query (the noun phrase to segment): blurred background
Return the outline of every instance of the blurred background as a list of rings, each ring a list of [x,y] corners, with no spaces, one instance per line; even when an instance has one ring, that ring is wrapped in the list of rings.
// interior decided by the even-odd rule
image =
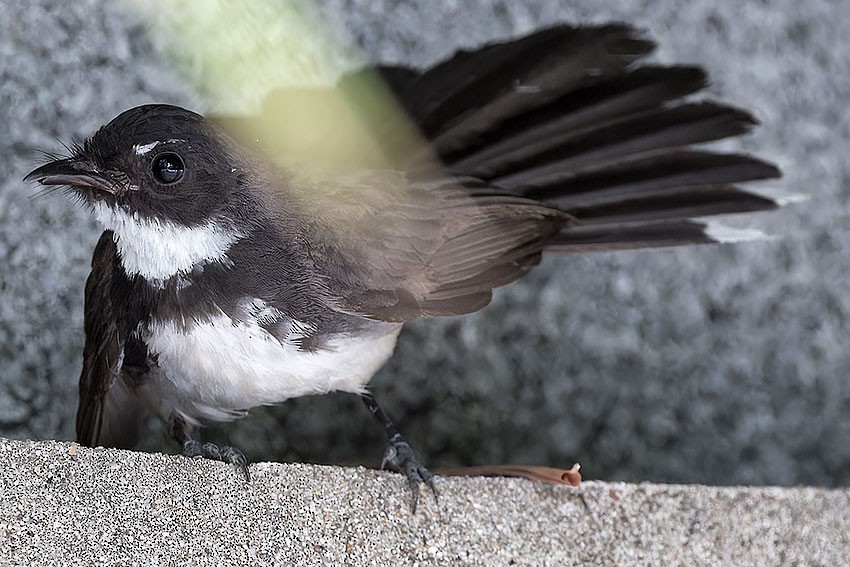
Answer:
[[[457,50],[562,22],[585,23],[626,22],[645,30],[659,45],[654,61],[702,65],[714,80],[708,95],[751,110],[763,123],[751,136],[722,144],[723,148],[751,152],[780,164],[786,177],[760,186],[780,194],[806,194],[810,199],[777,212],[728,221],[732,225],[763,229],[777,238],[746,244],[547,258],[529,277],[497,292],[489,308],[464,318],[416,321],[404,329],[395,356],[372,382],[378,398],[429,467],[501,463],[565,466],[580,462],[586,479],[720,484],[850,485],[850,274],[850,158],[850,46],[850,3],[840,0],[719,3],[708,0],[489,0],[469,1],[325,0],[280,5],[278,18],[266,19],[287,62],[263,75],[271,87],[308,81],[330,81],[359,60],[428,65]],[[163,4],[159,10],[140,9],[141,4],[89,0],[72,3],[0,1],[0,302],[0,435],[14,438],[72,439],[83,341],[82,316],[83,287],[99,229],[84,210],[59,193],[34,199],[37,190],[20,180],[43,159],[37,150],[62,151],[62,143],[84,139],[123,110],[147,102],[175,103],[198,111],[251,109],[257,93],[240,91],[229,98],[203,81],[213,72],[226,75],[233,89],[252,81],[235,62],[210,71],[179,48],[201,21]],[[384,450],[383,433],[355,396],[334,394],[252,411],[243,421],[207,428],[205,439],[239,445],[251,459],[377,465]],[[160,430],[153,429],[144,448],[177,451]]]

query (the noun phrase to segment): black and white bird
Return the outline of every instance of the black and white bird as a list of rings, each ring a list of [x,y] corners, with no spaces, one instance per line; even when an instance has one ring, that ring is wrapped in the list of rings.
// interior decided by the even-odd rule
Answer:
[[[773,209],[775,200],[741,188],[738,183],[780,176],[776,167],[752,157],[694,149],[694,145],[743,134],[756,123],[749,113],[725,105],[688,99],[707,85],[705,72],[694,66],[636,65],[654,46],[628,26],[574,27],[560,25],[519,39],[462,52],[424,71],[385,66],[349,75],[338,86],[365,121],[388,166],[343,167],[320,174],[287,167],[228,133],[247,125],[272,137],[279,125],[271,118],[213,121],[173,105],[146,105],[123,112],[68,155],[34,170],[25,179],[70,187],[106,229],[95,250],[85,292],[85,344],[77,426],[79,441],[90,445],[133,446],[147,414],[164,419],[184,452],[247,466],[238,449],[197,442],[192,429],[205,422],[237,419],[251,408],[301,396],[339,391],[359,394],[386,429],[389,447],[384,461],[407,474],[416,498],[421,481],[433,486],[432,477],[367,390],[368,381],[390,357],[403,323],[414,318],[467,314],[486,306],[494,289],[524,276],[544,254],[722,242],[727,235],[699,217]],[[376,101],[356,85],[365,72],[383,79],[424,144],[412,144],[375,111]]]

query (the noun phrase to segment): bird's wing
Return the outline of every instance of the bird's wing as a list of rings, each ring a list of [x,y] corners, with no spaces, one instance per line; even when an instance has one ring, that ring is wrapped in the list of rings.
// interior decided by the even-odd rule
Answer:
[[[114,294],[122,274],[112,231],[104,231],[95,249],[92,260],[92,270],[86,282],[85,293],[84,327],[86,336],[83,359],[83,366],[79,387],[79,403],[77,417],[77,437],[79,442],[92,446],[99,444],[104,420],[104,402],[108,392],[121,372],[125,346],[129,334],[128,323],[121,315],[120,298]]]
[[[545,243],[573,220],[570,215],[550,205],[514,195],[473,179],[448,178],[426,182],[409,182],[398,172],[378,172],[361,186],[323,190],[322,202],[309,213],[315,231],[310,237],[316,261],[324,264],[318,272],[326,276],[328,289],[340,310],[385,321],[400,322],[422,316],[460,315],[478,310],[490,301],[492,289],[516,280],[538,263]]]

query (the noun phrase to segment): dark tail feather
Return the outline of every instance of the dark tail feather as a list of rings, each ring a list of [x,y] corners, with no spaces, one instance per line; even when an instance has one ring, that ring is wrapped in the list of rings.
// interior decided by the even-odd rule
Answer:
[[[711,236],[707,230],[708,225],[696,221],[679,219],[665,222],[627,223],[604,225],[578,225],[565,229],[548,242],[547,250],[567,253],[618,250],[640,248],[676,246],[687,244],[698,244],[718,242],[720,240]]]
[[[694,145],[746,134],[757,122],[748,112],[713,102],[686,102],[683,98],[704,88],[708,82],[703,71],[694,67],[633,66],[635,62],[652,51],[653,45],[627,26],[591,28],[554,27],[512,42],[493,45],[473,53],[463,52],[425,72],[393,86],[403,105],[415,118],[434,151],[452,174],[476,178],[525,196],[550,203],[569,212],[578,222],[562,231],[547,248],[563,251],[603,250],[674,245],[718,241],[696,217],[764,210],[777,207],[775,200],[749,192],[736,184],[781,176],[776,166],[748,156],[697,151]],[[410,162],[411,175],[416,176],[418,160],[426,157],[415,156]]]
[[[564,25],[543,30],[513,41],[493,44],[473,51],[460,51],[451,58],[425,71],[399,94],[403,104],[430,141],[452,138],[457,143],[464,145],[482,131],[487,131],[495,118],[502,119],[527,111],[530,106],[539,107],[560,95],[575,89],[586,78],[589,68],[605,74],[621,73],[634,61],[651,52],[655,47],[653,43],[636,35],[631,28],[623,25],[610,25],[594,28],[577,28]]]
[[[652,68],[641,69],[626,75],[618,75],[606,80],[594,81],[589,85],[568,93],[546,105],[505,120],[499,127],[485,133],[472,143],[453,151],[451,142],[436,146],[442,160],[457,171],[482,169],[482,175],[493,175],[486,169],[498,165],[499,160],[516,152],[528,151],[528,146],[549,138],[564,141],[590,133],[604,125],[614,123],[617,119],[657,107],[666,101],[682,97],[705,87],[706,79],[702,70],[692,67]]]
[[[732,185],[708,185],[703,187],[690,187],[679,193],[663,193],[656,195],[648,195],[632,199],[615,199],[579,207],[572,207],[568,209],[574,217],[581,219],[583,226],[612,223],[641,222],[702,217],[717,215],[759,211],[775,208],[776,204],[772,199],[744,191]]]
[[[510,151],[481,162],[466,172],[460,167],[463,163],[450,165],[454,173],[462,173],[493,181],[501,186],[528,192],[532,188],[548,185],[586,173],[608,169],[643,157],[664,155],[665,150],[673,150],[695,144],[741,134],[749,130],[751,118],[745,113],[707,103],[650,110],[578,130],[553,133]]]

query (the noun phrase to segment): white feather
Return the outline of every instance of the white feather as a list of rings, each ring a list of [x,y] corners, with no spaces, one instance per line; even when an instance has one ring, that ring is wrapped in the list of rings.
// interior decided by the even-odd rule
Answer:
[[[706,224],[705,232],[708,237],[719,243],[728,243],[752,241],[767,240],[773,239],[770,236],[759,230],[750,228],[744,229],[735,228],[724,225],[716,221],[711,221]]]
[[[154,149],[161,144],[185,143],[187,141],[183,139],[170,139],[164,142],[159,141],[155,141],[145,144],[135,144],[133,147],[134,152],[139,156],[143,156],[149,153]]]
[[[361,392],[370,379],[392,354],[401,324],[382,324],[380,332],[364,336],[337,335],[321,350],[314,352],[299,350],[292,338],[310,327],[297,321],[291,325],[293,336],[280,341],[259,325],[256,317],[237,322],[223,314],[211,320],[197,323],[185,330],[174,322],[156,322],[149,325],[145,338],[149,350],[156,358],[159,368],[139,393],[158,405],[160,414],[166,418],[173,412],[193,422],[203,419],[220,421],[238,417],[247,409],[260,405],[275,404],[291,398],[334,391]]]
[[[227,262],[226,251],[243,236],[239,233],[229,229],[214,220],[200,226],[190,228],[173,222],[141,217],[137,214],[131,214],[102,202],[98,202],[93,205],[94,216],[104,227],[113,231],[123,267],[129,275],[138,274],[150,280],[164,280],[183,272],[189,271],[196,263]]]
[[[133,146],[134,153],[140,156],[144,156],[156,147],[161,142],[156,141],[146,144],[137,144]]]

